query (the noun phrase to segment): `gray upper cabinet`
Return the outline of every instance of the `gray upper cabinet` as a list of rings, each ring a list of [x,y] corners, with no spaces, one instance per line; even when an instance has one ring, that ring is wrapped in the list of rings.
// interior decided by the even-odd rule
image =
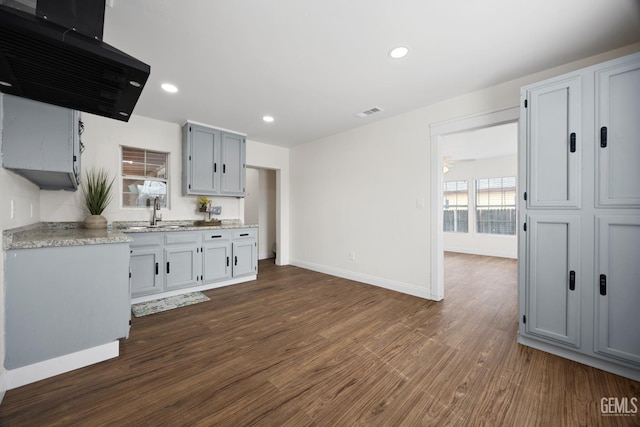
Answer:
[[[526,91],[527,106],[526,111],[528,117],[526,130],[527,134],[528,182],[528,204],[530,208],[580,208],[580,168],[582,152],[581,143],[581,76],[575,75],[568,78],[531,88]]]
[[[229,196],[244,197],[245,187],[245,173],[246,141],[244,136],[193,123],[187,122],[183,127],[183,194]]]
[[[38,185],[41,189],[52,190],[61,189],[75,191],[80,183],[80,156],[79,111],[72,110],[23,98],[4,94],[2,98],[2,107],[3,118],[2,139],[3,167],[10,169]]]
[[[221,143],[222,170],[221,179],[221,192],[224,195],[237,196],[244,196],[245,190],[245,175],[246,141],[244,136],[222,132]]]
[[[637,113],[640,109],[640,59],[626,63],[620,64],[596,72],[597,122],[597,138],[598,142],[596,151],[598,172],[597,201],[598,206],[640,207],[640,172],[640,121]]]

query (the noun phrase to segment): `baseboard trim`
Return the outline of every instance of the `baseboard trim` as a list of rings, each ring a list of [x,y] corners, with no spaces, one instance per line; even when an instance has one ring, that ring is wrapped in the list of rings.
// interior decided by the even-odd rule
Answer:
[[[589,366],[627,378],[640,382],[640,371],[636,368],[623,366],[618,364],[560,347],[530,338],[519,334],[517,338],[517,343],[530,347]]]
[[[148,295],[131,298],[131,304],[133,304],[155,300],[197,291],[203,291],[226,286],[252,281],[257,279],[257,275],[251,275],[249,276],[234,278],[229,280],[217,282],[191,287],[159,293]]]
[[[118,357],[119,353],[119,341],[116,341],[66,355],[18,368],[6,371],[6,382],[7,390],[13,389],[61,374],[81,368],[113,358]]]
[[[356,281],[375,286],[418,297],[436,301],[442,299],[433,296],[430,289],[423,288],[413,285],[405,283],[354,272],[318,264],[297,260],[290,260],[290,264],[298,267],[347,279]]]
[[[7,372],[4,368],[0,367],[0,405],[1,405],[7,390]]]

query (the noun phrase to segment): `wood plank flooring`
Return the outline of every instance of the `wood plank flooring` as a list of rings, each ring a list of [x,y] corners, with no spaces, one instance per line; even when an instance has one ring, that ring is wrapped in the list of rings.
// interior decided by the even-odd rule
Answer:
[[[121,343],[121,357],[7,392],[0,409],[0,426],[130,426],[348,426],[359,425],[384,426],[456,425],[557,426],[640,425],[640,413],[632,417],[603,417],[600,413],[601,397],[640,397],[639,383],[517,344],[516,262],[512,260],[448,253],[445,258],[445,301],[433,302],[291,266],[277,267],[269,260],[260,263],[258,281],[207,291],[211,301],[133,320],[130,338]]]

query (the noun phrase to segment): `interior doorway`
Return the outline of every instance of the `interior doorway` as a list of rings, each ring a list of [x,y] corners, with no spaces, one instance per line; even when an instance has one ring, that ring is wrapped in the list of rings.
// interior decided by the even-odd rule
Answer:
[[[432,196],[431,205],[431,261],[431,297],[435,300],[440,300],[444,298],[444,261],[445,241],[444,237],[445,201],[444,197],[445,167],[452,171],[454,155],[458,156],[459,160],[473,160],[465,154],[450,154],[456,151],[448,153],[449,158],[445,160],[445,145],[448,139],[452,142],[456,139],[455,135],[465,133],[469,134],[473,132],[508,124],[514,124],[517,132],[517,123],[519,116],[519,107],[514,107],[507,109],[458,119],[433,125],[431,127],[431,192]],[[478,195],[475,180],[470,191],[467,185],[468,198],[474,200],[467,200],[467,210],[476,209],[475,199]],[[514,243],[517,257],[517,231]],[[468,225],[475,229],[477,221],[474,217],[474,223]],[[457,161],[459,170],[462,163],[468,162]],[[474,150],[474,152],[482,153],[482,150]],[[470,157],[477,157],[481,154],[475,154]],[[515,142],[517,152],[517,138]],[[448,166],[446,160],[450,161]]]
[[[271,169],[248,167],[246,169],[246,192],[244,202],[244,224],[257,224],[259,228],[258,245],[258,259],[261,260],[276,257],[277,249],[276,224],[277,220],[276,213],[276,198],[277,194],[276,181],[276,171]]]

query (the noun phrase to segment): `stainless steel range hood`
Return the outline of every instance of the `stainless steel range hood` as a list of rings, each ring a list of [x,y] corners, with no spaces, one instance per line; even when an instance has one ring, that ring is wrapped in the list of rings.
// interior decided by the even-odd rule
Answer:
[[[150,66],[118,50],[96,38],[92,38],[39,17],[10,7],[0,5],[0,91],[10,94],[64,107],[128,122],[150,73]]]

